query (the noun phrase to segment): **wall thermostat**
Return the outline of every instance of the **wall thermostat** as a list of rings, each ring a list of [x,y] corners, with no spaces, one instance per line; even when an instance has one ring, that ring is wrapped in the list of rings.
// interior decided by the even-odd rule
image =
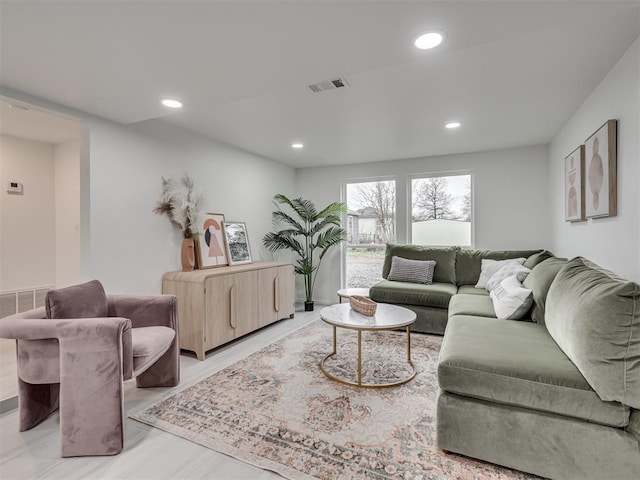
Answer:
[[[7,183],[7,192],[11,194],[23,194],[23,184],[19,182],[15,182],[11,181]]]

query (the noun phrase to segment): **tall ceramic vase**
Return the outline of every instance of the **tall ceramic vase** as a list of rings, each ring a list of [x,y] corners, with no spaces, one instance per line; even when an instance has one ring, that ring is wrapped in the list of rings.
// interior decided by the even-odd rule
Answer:
[[[181,253],[182,271],[193,271],[195,267],[195,247],[193,238],[183,238],[181,248]]]

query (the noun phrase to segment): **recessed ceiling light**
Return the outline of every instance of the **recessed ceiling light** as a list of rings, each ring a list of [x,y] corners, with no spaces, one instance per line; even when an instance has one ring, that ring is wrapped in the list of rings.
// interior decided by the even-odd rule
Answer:
[[[295,149],[300,149],[304,147],[305,146],[301,143],[297,142],[291,144],[291,147]]]
[[[443,35],[441,32],[431,31],[421,35],[416,39],[414,43],[417,48],[422,50],[429,49],[433,48],[439,45],[443,40]]]
[[[445,125],[445,128],[450,129],[455,129],[460,127],[462,123],[458,122],[450,122]]]
[[[174,109],[180,108],[183,106],[181,102],[177,100],[173,99],[163,99],[161,103],[165,106],[171,108],[176,108]]]

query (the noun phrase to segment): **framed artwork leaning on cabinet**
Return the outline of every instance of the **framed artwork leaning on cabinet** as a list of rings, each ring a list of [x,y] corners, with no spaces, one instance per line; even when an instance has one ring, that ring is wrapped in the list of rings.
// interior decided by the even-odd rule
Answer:
[[[219,213],[203,213],[198,216],[198,225],[199,229],[198,240],[198,262],[199,268],[208,268],[228,265],[229,263],[227,256],[222,225],[225,219],[224,215]]]
[[[245,222],[230,222],[224,221],[222,223],[225,239],[226,249],[229,265],[234,265],[251,263],[252,259],[247,232],[246,226]]]

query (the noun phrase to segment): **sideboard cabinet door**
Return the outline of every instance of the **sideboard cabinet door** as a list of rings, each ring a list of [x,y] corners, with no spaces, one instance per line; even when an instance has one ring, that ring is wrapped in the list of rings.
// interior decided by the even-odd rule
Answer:
[[[272,262],[255,262],[255,263],[230,267],[221,267],[190,272],[168,272],[163,277],[163,293],[176,295],[178,304],[180,348],[195,352],[198,359],[204,360],[206,351],[245,335],[280,319],[294,317],[294,285],[293,268],[291,264]]]

